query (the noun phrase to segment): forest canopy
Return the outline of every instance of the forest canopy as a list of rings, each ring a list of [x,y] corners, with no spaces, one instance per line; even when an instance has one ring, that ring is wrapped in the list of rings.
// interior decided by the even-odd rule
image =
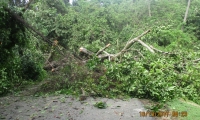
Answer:
[[[82,92],[99,96],[117,97],[119,95],[127,95],[133,97],[146,98],[158,101],[167,101],[175,98],[180,97],[192,100],[200,105],[200,70],[199,66],[200,56],[199,50],[200,50],[200,0],[136,0],[77,0],[70,4],[67,0],[11,0],[9,1],[0,2],[0,39],[0,93],[1,95],[21,89],[21,87],[28,84],[32,81],[49,81],[41,86],[41,90],[51,92],[67,93],[74,90],[73,94],[81,94]],[[84,87],[84,91],[79,89]],[[115,57],[115,59],[110,58]]]

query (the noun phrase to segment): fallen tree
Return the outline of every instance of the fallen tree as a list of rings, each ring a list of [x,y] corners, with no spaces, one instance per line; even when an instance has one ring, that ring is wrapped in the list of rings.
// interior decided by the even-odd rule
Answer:
[[[31,30],[33,34],[37,34],[36,35],[41,37],[43,41],[44,41],[50,45],[51,47],[52,45],[52,49],[57,49],[63,56],[64,58],[59,61],[51,61],[50,59],[52,56],[52,50],[51,51],[46,59],[45,65],[44,68],[46,70],[56,71],[63,67],[60,66],[64,66],[66,62],[70,62],[66,59],[72,58],[74,59],[72,60],[78,61],[78,65],[79,64],[85,63],[85,60],[77,58],[73,54],[69,53],[68,54],[66,58],[66,56],[61,49],[65,48],[63,47],[60,45],[59,45],[57,40],[53,41],[50,41],[49,38],[48,38],[41,33],[32,26],[29,24],[20,16],[6,7],[4,7],[4,10],[11,14],[13,17],[15,19],[21,23],[27,28]],[[79,53],[84,54],[90,57],[92,56],[96,56],[100,59],[102,60],[107,59],[113,61],[117,58],[118,58],[128,51],[129,51],[133,44],[138,43],[140,44],[147,49],[150,53],[154,54],[156,52],[167,55],[176,55],[176,53],[166,52],[160,50],[156,48],[151,45],[149,45],[142,41],[141,38],[142,37],[150,32],[150,30],[147,30],[140,35],[128,41],[121,51],[117,53],[113,54],[110,53],[105,50],[112,44],[108,44],[97,52],[96,53],[90,52],[92,51],[85,49],[87,48],[81,47],[79,49]],[[143,59],[144,57],[140,51],[141,50],[135,49],[140,55]],[[200,60],[200,59],[197,59],[192,61],[194,63],[198,63]],[[30,1],[25,8],[26,9],[32,1]],[[65,49],[64,49],[64,50],[68,51]],[[54,46],[56,47],[53,47]]]
[[[156,48],[151,45],[146,44],[146,43],[141,40],[141,37],[149,33],[151,31],[149,30],[146,31],[140,35],[128,41],[121,51],[117,53],[113,54],[108,53],[106,50],[107,49],[108,49],[111,44],[107,44],[106,46],[102,48],[97,52],[95,53],[83,47],[80,47],[79,50],[80,55],[82,55],[87,56],[88,59],[81,59],[83,61],[78,63],[81,64],[79,63],[83,64],[87,62],[87,60],[91,58],[93,57],[91,56],[95,56],[101,60],[109,59],[107,60],[112,61],[114,61],[125,53],[133,49],[131,49],[132,45],[136,44],[134,43],[138,43],[140,44],[147,49],[150,53],[154,54],[156,53],[160,53],[164,55],[168,55],[173,56],[179,55],[177,53],[169,52],[162,51]],[[50,62],[49,63],[48,59],[47,59],[45,67],[44,67],[46,70],[57,71],[65,64],[65,59],[67,58],[63,58],[63,59],[57,62],[54,61]],[[142,58],[146,58],[145,57],[138,49],[134,49]],[[200,59],[197,59],[192,61],[194,63],[198,63],[200,60]],[[51,56],[51,53],[50,54]]]
[[[146,31],[137,37],[127,42],[123,49],[119,52],[115,54],[111,54],[105,51],[105,49],[106,49],[111,45],[109,44],[107,45],[103,48],[99,50],[96,54],[92,52],[91,51],[86,49],[87,48],[81,47],[79,48],[79,52],[82,53],[87,54],[85,55],[91,56],[95,55],[96,56],[100,59],[104,60],[105,59],[114,60],[120,56],[122,55],[129,50],[132,45],[137,42],[139,43],[146,48],[152,53],[156,53],[155,52],[154,50],[156,50],[152,48],[154,47],[148,45],[141,40],[139,39],[143,36],[150,32],[150,30],[148,30]]]
[[[82,55],[82,53],[88,56],[92,56],[94,55],[98,57],[98,58],[102,60],[106,59],[110,60],[114,60],[122,55],[129,50],[134,43],[138,42],[140,44],[153,54],[156,52],[158,52],[164,54],[172,55],[176,55],[176,53],[166,52],[160,50],[155,48],[151,45],[148,45],[141,40],[139,39],[151,31],[149,30],[146,31],[140,35],[128,41],[124,47],[121,51],[115,54],[111,54],[105,51],[105,49],[106,49],[111,45],[109,44],[107,45],[103,48],[99,50],[96,54],[92,52],[91,51],[86,49],[87,48],[81,47],[80,46],[79,51]],[[136,49],[137,52],[144,58],[144,57],[140,52],[140,51]],[[193,61],[195,62],[199,61],[197,60]]]
[[[4,10],[10,14],[11,14],[12,17],[19,22],[24,25],[27,29],[28,30],[34,35],[39,36],[41,39],[42,40],[48,44],[48,45],[52,47],[51,50],[51,51],[46,59],[45,65],[44,69],[47,70],[55,71],[60,69],[60,66],[63,66],[67,61],[68,60],[69,62],[69,58],[70,59],[76,62],[81,63],[83,62],[81,61],[77,58],[70,52],[66,52],[70,50],[66,50],[65,47],[61,46],[58,42],[57,40],[52,41],[41,33],[41,32],[34,28],[34,26],[32,26],[27,22],[18,14],[12,11],[11,9],[4,6],[3,5]],[[49,60],[52,57],[53,49],[56,49],[64,58],[59,62],[57,62]],[[34,0],[30,0],[26,5],[24,9],[26,10],[33,1]],[[63,51],[64,50],[66,51]]]

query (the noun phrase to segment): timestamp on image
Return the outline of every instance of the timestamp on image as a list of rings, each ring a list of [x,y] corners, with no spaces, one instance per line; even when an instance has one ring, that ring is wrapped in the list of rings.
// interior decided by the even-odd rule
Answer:
[[[141,111],[139,113],[141,118],[142,117],[171,117],[169,116],[174,117],[180,117],[178,116],[183,117],[187,117],[188,114],[187,111],[180,111],[182,112],[176,111],[161,111],[157,112],[151,111],[145,111],[147,112],[143,111]]]

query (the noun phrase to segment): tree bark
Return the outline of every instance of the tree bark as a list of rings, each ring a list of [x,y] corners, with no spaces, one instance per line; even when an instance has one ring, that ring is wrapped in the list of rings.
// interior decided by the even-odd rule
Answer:
[[[183,22],[186,23],[187,18],[190,5],[191,1],[192,0],[188,0],[188,2],[185,14]]]
[[[96,56],[103,52],[104,50],[110,46],[110,44],[107,44],[107,45],[96,53]]]
[[[54,42],[51,41],[41,33],[32,26],[29,24],[17,14],[11,11],[9,8],[5,7],[4,6],[4,10],[11,14],[13,17],[21,23],[27,28],[31,30],[35,33],[42,38],[42,40],[49,44],[50,46],[54,45]],[[60,49],[58,44],[57,46],[56,44],[56,48],[64,57],[64,55]]]
[[[104,51],[110,44],[107,45],[102,49],[96,53],[96,55],[98,58],[103,60],[107,58],[107,59],[111,60],[115,60],[113,59],[117,58],[126,52],[127,52],[127,51],[135,42],[139,42],[142,46],[146,47],[151,53],[154,53],[154,50],[149,46],[147,44],[140,40],[141,37],[150,32],[150,30],[148,30],[146,31],[137,37],[131,40],[129,40],[121,51],[115,54],[110,54],[105,51]],[[94,53],[90,51],[85,48],[81,47],[79,50],[80,53],[82,53],[86,54],[90,56],[94,55]],[[100,54],[102,52],[105,54]]]
[[[200,58],[197,59],[192,61],[196,63],[200,61]]]
[[[28,9],[30,5],[34,0],[29,0],[27,4],[26,4],[24,9],[27,10]]]
[[[151,0],[146,1],[148,2],[148,7],[149,17],[153,16],[151,14]]]
[[[53,45],[51,44],[54,43],[49,40],[38,31],[30,25],[18,15],[10,10],[9,8],[4,7],[4,10],[11,14],[12,16],[26,27],[30,29],[38,35],[46,42],[51,45]]]

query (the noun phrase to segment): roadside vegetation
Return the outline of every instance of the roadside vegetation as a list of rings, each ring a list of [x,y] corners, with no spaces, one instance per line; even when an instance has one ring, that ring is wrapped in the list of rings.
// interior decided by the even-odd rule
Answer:
[[[66,94],[71,94],[81,96],[97,96],[115,98],[135,97],[148,99],[162,103],[165,103],[176,98],[181,98],[188,99],[200,105],[200,21],[200,0],[192,0],[189,7],[188,1],[166,0],[95,0],[88,1],[82,0],[75,1],[72,6],[65,0],[29,0],[28,4],[24,2],[18,2],[14,3],[12,0],[9,2],[0,2],[0,95],[4,95],[21,90],[26,86],[31,84],[41,82],[39,90],[34,94],[38,95],[47,93]],[[109,56],[102,60],[96,53],[106,47],[103,54],[109,55],[124,52],[113,60],[109,60]],[[139,38],[146,45],[136,42],[123,52],[122,50],[130,41],[139,36],[147,30],[151,30]],[[81,47],[95,54],[89,55],[81,52]],[[189,13],[186,12],[188,7]]]

